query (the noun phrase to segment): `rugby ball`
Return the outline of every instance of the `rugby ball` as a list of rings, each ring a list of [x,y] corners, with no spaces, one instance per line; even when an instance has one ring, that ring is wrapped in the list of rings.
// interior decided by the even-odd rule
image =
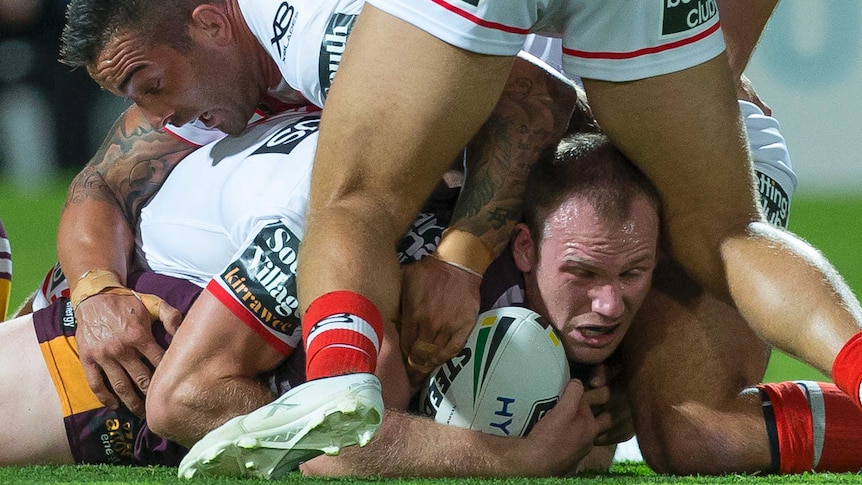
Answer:
[[[460,353],[433,371],[422,390],[420,400],[421,412],[432,417],[439,423],[476,430],[500,436],[522,437],[526,435],[537,421],[556,404],[565,385],[570,378],[569,365],[561,342],[551,326],[538,314],[526,308],[504,307],[483,313],[479,317],[466,345]]]

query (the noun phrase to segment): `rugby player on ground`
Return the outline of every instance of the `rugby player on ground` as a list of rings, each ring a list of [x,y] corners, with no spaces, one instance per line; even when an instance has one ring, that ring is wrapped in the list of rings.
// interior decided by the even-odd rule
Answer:
[[[138,235],[138,252],[149,269],[182,277],[207,286],[176,333],[172,344],[182,351],[184,342],[220,341],[218,348],[232,364],[244,360],[250,387],[262,387],[258,375],[283,357],[276,350],[281,344],[273,339],[273,333],[259,321],[254,331],[246,319],[225,307],[242,300],[219,299],[218,292],[240,288],[227,282],[241,280],[262,306],[251,305],[240,315],[250,315],[257,308],[274,309],[265,292],[252,293],[254,276],[283,291],[275,296],[289,298],[293,292],[285,275],[293,262],[290,249],[297,242],[284,236],[301,234],[301,216],[316,134],[317,114],[301,111],[254,126],[245,136],[223,140],[193,153],[180,163],[151,202],[143,210]],[[184,450],[155,436],[125,407],[116,412],[101,405],[85,384],[81,366],[75,368],[73,303],[62,297],[51,306],[10,322],[4,337],[10,359],[17,359],[3,378],[6,383],[21,382],[21,375],[32,375],[32,387],[20,388],[14,395],[6,393],[7,403],[23,403],[22,393],[35,398],[41,394],[43,406],[18,406],[3,423],[3,435],[11,438],[27,420],[36,414],[52,417],[50,431],[20,447],[6,449],[3,464],[93,462],[173,465]],[[586,402],[579,406],[580,389],[575,383],[566,400],[573,404],[557,413],[566,425],[547,427],[554,437],[543,442],[552,443],[560,458],[548,464],[572,466],[588,451],[599,427]],[[175,307],[186,309],[200,288],[182,281],[166,287],[164,275],[135,275],[136,288],[144,293],[163,293]],[[387,385],[389,395],[409,388],[396,338],[384,344],[382,365],[394,369],[380,374],[390,384],[399,374],[402,385]],[[469,440],[474,444],[488,442],[484,449],[510,450],[512,446],[537,450],[537,443],[508,440],[482,435]],[[201,360],[192,343],[175,357],[172,345],[157,373],[171,365],[172,358],[183,358],[204,368],[218,368]],[[201,388],[196,402],[210,406],[223,405],[229,389],[218,387]],[[486,464],[473,466],[469,474],[552,474],[550,469],[523,471],[493,467]],[[210,210],[213,200],[232,201],[224,212]],[[479,434],[426,422],[449,433]],[[153,331],[161,345],[166,343],[165,331],[158,325]],[[289,196],[282,188],[291,179],[298,189]],[[593,404],[605,402],[607,390],[593,398]],[[285,382],[278,380],[275,391],[285,391]],[[271,401],[273,388],[260,391]],[[583,426],[583,433],[572,433],[572,426]],[[207,251],[201,251],[200,237],[204,237]],[[252,278],[234,279],[238,271]],[[282,170],[285,163],[293,169],[288,173]],[[208,274],[221,274],[209,282]],[[160,311],[169,308],[166,303],[159,304]],[[157,384],[148,399],[159,392]],[[52,393],[60,399],[43,399]],[[559,444],[564,437],[571,446]],[[397,417],[390,420],[394,425],[401,421]],[[281,248],[270,247],[283,241]]]
[[[859,305],[826,260],[798,240],[763,223],[750,182],[751,169],[734,102],[715,4],[697,13],[697,25],[683,23],[691,14],[684,5],[639,5],[640,13],[631,12],[631,3],[618,9],[631,33],[631,19],[645,19],[641,39],[589,35],[597,26],[577,23],[583,18],[566,10],[579,2],[558,1],[538,19],[531,10],[523,20],[514,20],[507,5],[499,18],[483,8],[463,17],[461,8],[446,10],[439,5],[408,6],[377,0],[360,15],[366,28],[344,57],[349,74],[324,134],[323,143],[311,208],[312,223],[303,264],[308,264],[300,308],[312,321],[304,329],[333,313],[355,314],[356,329],[363,320],[376,329],[356,340],[359,347],[396,316],[398,277],[390,252],[396,238],[450,160],[486,116],[511,65],[510,58],[469,54],[377,9],[381,8],[432,31],[436,25],[472,25],[470,19],[480,19],[480,34],[472,45],[450,30],[445,40],[488,54],[510,54],[536,22],[565,21],[565,63],[585,80],[604,130],[648,173],[663,194],[673,256],[711,292],[734,300],[760,336],[830,374],[839,351],[859,329]],[[99,40],[65,59],[86,66],[105,88],[131,97],[148,112],[155,126],[197,119],[235,133],[243,128],[264,90],[276,89],[282,78],[304,86],[299,90],[311,100],[321,100],[332,78],[330,70],[282,69],[301,45],[305,22],[314,19],[332,27],[332,38],[340,42],[352,23],[327,23],[327,16],[301,15],[295,4],[263,11],[230,1],[223,4],[150,4],[154,10],[182,22],[135,25],[123,20],[106,46]],[[740,74],[775,3],[769,0],[751,8],[728,8],[719,1],[728,34],[729,60],[734,74]],[[410,355],[412,364],[426,368],[453,353],[449,336],[466,333],[472,320],[464,315],[456,328],[425,323]],[[312,378],[368,369],[376,358],[337,350],[352,347],[334,346],[309,359]],[[858,345],[851,344],[841,353],[835,377],[856,400],[862,373],[854,363]],[[489,261],[487,248],[467,233],[452,232],[476,248],[465,263]],[[700,435],[701,429],[660,424],[657,432],[685,438]],[[150,64],[145,56],[115,55],[130,53],[166,55],[180,54],[180,64]],[[771,288],[795,298],[774,298],[759,291],[761,278],[769,278]],[[610,6],[605,1],[589,19],[606,19],[614,30]],[[334,251],[357,268],[349,274],[329,260]],[[181,87],[178,76],[208,71],[208,75]],[[311,302],[333,290],[351,290],[325,298],[308,313]],[[207,93],[206,106],[191,106],[195,93]],[[422,68],[409,62],[419,50],[427,64]],[[174,46],[161,45],[150,32],[174,41]],[[629,53],[618,59],[606,60],[608,51]],[[683,470],[672,463],[655,465],[668,471]],[[637,403],[638,413],[649,412],[650,403]],[[386,45],[384,56],[372,54],[378,45]],[[74,3],[69,12],[84,12],[82,3]],[[328,19],[351,19],[356,10]],[[194,11],[190,18],[167,7]],[[371,84],[353,78],[370,73]],[[418,157],[428,158],[424,163],[401,163]],[[344,105],[365,106],[349,114]],[[778,267],[786,268],[779,278],[771,274]],[[365,52],[351,62],[350,51]],[[368,271],[378,273],[369,287]],[[687,100],[683,108],[670,98]],[[614,81],[641,79],[624,85]],[[809,320],[814,308],[819,318]]]

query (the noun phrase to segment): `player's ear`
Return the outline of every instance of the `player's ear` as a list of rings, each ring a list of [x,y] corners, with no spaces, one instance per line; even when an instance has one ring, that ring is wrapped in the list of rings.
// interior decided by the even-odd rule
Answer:
[[[532,271],[536,262],[536,246],[529,229],[524,223],[519,223],[515,229],[515,233],[512,240],[512,246],[514,258],[516,265],[520,271],[526,273]]]
[[[204,3],[196,7],[191,13],[190,32],[194,40],[202,40],[207,39],[221,45],[225,44],[233,39],[233,33],[231,27],[231,21],[223,5]]]

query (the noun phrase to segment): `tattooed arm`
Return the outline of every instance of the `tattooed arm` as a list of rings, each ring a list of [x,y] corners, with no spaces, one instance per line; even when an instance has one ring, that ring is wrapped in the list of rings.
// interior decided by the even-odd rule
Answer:
[[[495,255],[499,255],[508,243],[515,224],[520,220],[523,188],[530,169],[544,150],[555,146],[565,132],[578,96],[577,87],[570,81],[519,57],[514,66],[512,74],[500,100],[488,119],[467,147],[466,180],[454,212],[451,227],[466,231],[478,237]]]
[[[461,349],[472,328],[479,306],[479,287],[481,276],[493,258],[502,253],[521,214],[522,193],[527,174],[542,152],[555,145],[566,131],[579,94],[575,85],[560,75],[522,58],[517,58],[500,100],[489,118],[468,146],[467,151],[465,184],[456,206],[452,221],[435,256],[405,267],[402,290],[401,343],[414,382]],[[461,250],[465,242],[474,246],[464,254],[456,254],[453,260],[443,246],[454,232]],[[469,261],[475,256],[479,256],[477,265]]]
[[[90,162],[75,178],[70,186],[58,229],[58,256],[71,288],[74,302],[93,285],[81,278],[84,274],[95,275],[101,270],[113,273],[118,285],[124,285],[132,262],[134,247],[134,229],[142,207],[155,193],[178,162],[196,148],[166,133],[153,130],[136,107],[132,105],[116,122],[99,150]],[[142,395],[146,392],[153,369],[164,353],[152,337],[149,314],[142,302],[133,295],[102,292],[80,301],[75,310],[78,323],[77,339],[81,361],[91,389],[104,404],[113,407],[118,405],[117,397],[139,416],[144,410]],[[173,315],[167,325],[176,324]]]

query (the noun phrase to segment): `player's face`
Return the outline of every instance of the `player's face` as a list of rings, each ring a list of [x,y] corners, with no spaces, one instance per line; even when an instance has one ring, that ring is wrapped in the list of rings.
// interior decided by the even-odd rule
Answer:
[[[649,290],[652,272],[656,264],[658,233],[658,217],[651,205],[643,198],[636,198],[630,214],[620,223],[608,223],[601,220],[590,205],[579,199],[569,199],[548,217],[538,253],[526,227],[521,225],[515,240],[516,262],[525,275],[528,305],[549,320],[561,337],[569,359],[584,363],[597,363],[606,359],[617,348]]]
[[[94,65],[87,67],[91,77],[105,89],[118,96],[129,98],[141,108],[153,127],[159,129],[168,123],[179,126],[198,119],[209,127],[216,127],[229,134],[238,134],[243,130],[258,104],[263,91],[244,67],[245,63],[235,58],[235,52],[226,47],[218,48],[194,43],[189,52],[180,52],[166,44],[146,46],[130,32],[120,32],[108,42]]]

